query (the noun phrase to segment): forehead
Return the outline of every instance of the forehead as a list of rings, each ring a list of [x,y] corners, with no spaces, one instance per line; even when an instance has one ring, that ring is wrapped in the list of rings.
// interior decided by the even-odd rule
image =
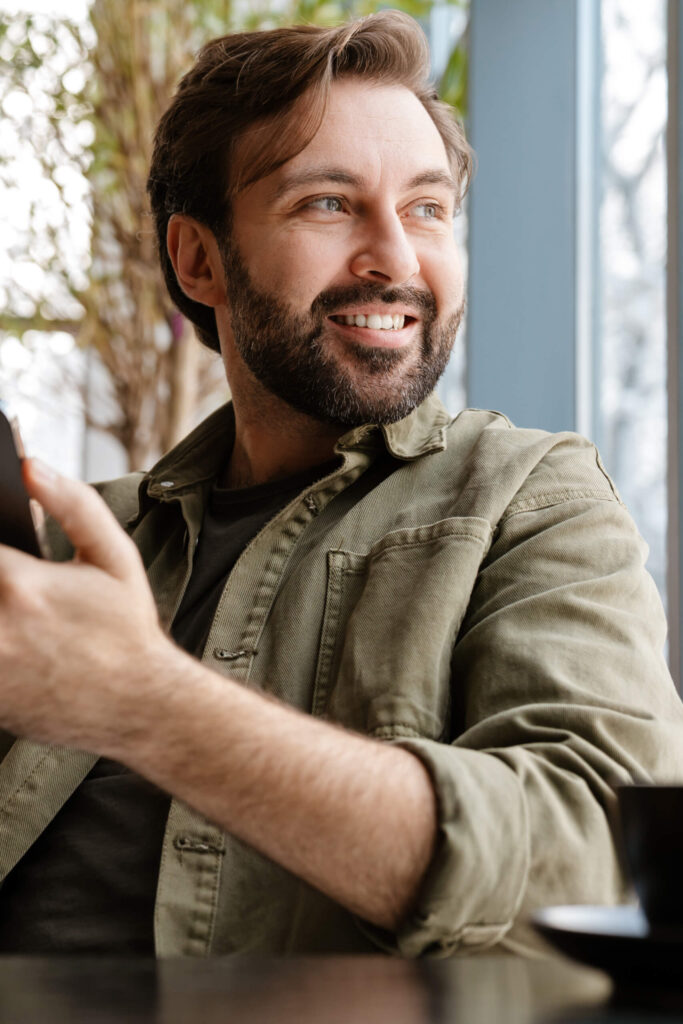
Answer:
[[[415,94],[404,86],[383,84],[351,78],[337,81],[331,87],[328,105],[319,130],[307,146],[270,176],[276,187],[282,179],[306,169],[333,164],[345,166],[365,180],[377,182],[382,178],[411,179],[425,169],[441,168],[449,174],[450,168],[444,143],[433,121]]]

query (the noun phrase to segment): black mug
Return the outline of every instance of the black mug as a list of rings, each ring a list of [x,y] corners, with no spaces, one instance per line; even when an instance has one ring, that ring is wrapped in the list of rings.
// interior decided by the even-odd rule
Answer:
[[[621,820],[624,855],[643,910],[651,926],[683,927],[683,785],[633,784],[616,787]]]

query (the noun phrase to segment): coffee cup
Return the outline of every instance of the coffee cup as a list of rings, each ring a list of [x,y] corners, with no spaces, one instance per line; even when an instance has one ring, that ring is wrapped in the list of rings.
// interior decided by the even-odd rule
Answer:
[[[624,856],[639,900],[649,924],[654,927],[683,927],[683,785],[644,784],[616,786],[621,820]]]

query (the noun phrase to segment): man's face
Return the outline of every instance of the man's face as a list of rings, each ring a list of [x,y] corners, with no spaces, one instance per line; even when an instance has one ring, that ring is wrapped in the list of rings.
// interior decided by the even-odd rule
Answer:
[[[417,98],[408,89],[348,79],[334,84],[323,125],[309,145],[285,165],[239,194],[234,201],[231,237],[222,247],[230,320],[223,351],[229,368],[241,359],[259,383],[294,408],[324,422],[349,427],[365,422],[391,422],[404,417],[431,392],[447,363],[463,308],[463,281],[452,226],[457,190],[439,132]]]

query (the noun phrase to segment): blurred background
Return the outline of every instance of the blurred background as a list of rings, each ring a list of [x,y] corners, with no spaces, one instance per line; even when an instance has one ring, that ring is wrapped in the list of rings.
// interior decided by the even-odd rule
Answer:
[[[669,653],[675,679],[680,680],[681,478],[679,471],[680,320],[678,305],[683,237],[679,188],[680,0],[411,0],[398,5],[418,19],[431,40],[434,78],[442,95],[458,108],[478,156],[478,173],[455,229],[469,267],[468,314],[439,392],[453,414],[466,405],[502,410],[519,426],[577,430],[593,438],[650,548],[649,566],[668,609],[671,629]],[[196,343],[192,330],[166,297],[157,265],[144,185],[155,123],[201,42],[228,31],[300,21],[330,24],[379,7],[366,0],[0,0],[0,224],[0,401],[19,418],[26,447],[64,472],[93,480],[148,466],[227,395],[221,364]]]

